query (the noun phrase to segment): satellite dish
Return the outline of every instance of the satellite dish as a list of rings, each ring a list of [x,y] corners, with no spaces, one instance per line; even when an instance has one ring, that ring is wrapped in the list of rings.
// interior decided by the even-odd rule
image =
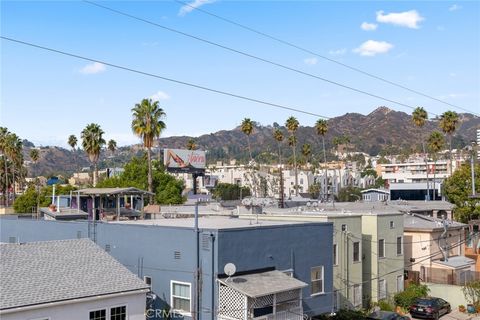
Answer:
[[[236,266],[232,263],[227,263],[224,267],[224,271],[227,276],[230,277],[235,274],[236,270]]]

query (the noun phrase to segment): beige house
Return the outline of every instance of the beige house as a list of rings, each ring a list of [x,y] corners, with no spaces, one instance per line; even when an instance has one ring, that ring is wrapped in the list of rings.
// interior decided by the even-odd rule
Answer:
[[[370,302],[376,302],[380,300],[393,298],[394,294],[404,290],[404,262],[403,237],[404,229],[403,214],[398,212],[388,212],[384,211],[384,213],[377,212],[362,215],[362,243],[364,255],[363,262],[363,301],[365,307]]]

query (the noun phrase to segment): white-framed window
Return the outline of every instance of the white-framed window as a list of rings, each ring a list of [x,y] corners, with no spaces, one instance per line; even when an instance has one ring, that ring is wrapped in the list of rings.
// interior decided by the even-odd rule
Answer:
[[[390,221],[389,226],[390,224],[390,229],[394,229],[395,227],[394,221]]]
[[[360,260],[360,242],[354,242],[353,245],[353,262],[359,262]]]
[[[311,295],[323,294],[324,292],[324,266],[318,266],[316,267],[312,267],[311,270]]]
[[[397,237],[396,250],[397,255],[402,255],[403,253],[403,238],[404,237],[401,236]]]
[[[191,283],[175,281],[171,280],[171,297],[170,302],[172,309],[180,312],[186,315],[191,315]]]
[[[119,306],[115,306],[110,308],[110,320],[126,320],[127,318],[127,307],[126,305],[123,305]]]
[[[334,266],[338,265],[338,248],[337,244],[333,244],[333,264]]]
[[[353,299],[354,297],[353,303],[355,307],[360,306],[362,303],[362,285],[360,284],[355,284],[353,287]]]
[[[89,312],[89,320],[107,320],[106,309],[100,309],[98,310],[94,310]]]
[[[398,275],[396,281],[397,279],[397,292],[402,292],[404,289],[404,276],[402,275]]]
[[[378,257],[380,258],[384,258],[385,256],[385,241],[384,239],[380,239],[378,242]]]
[[[384,299],[386,299],[387,295],[387,287],[386,280],[384,279],[380,279],[378,282],[378,298],[379,300]]]

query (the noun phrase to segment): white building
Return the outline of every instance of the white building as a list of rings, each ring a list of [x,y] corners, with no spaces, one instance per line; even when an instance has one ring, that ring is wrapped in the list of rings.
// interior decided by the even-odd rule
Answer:
[[[0,243],[0,318],[4,320],[23,320],[27,319],[52,320],[86,320],[110,319],[121,320],[145,320],[146,294],[150,290],[148,285],[141,280],[94,243],[88,239],[69,240],[22,243]]]

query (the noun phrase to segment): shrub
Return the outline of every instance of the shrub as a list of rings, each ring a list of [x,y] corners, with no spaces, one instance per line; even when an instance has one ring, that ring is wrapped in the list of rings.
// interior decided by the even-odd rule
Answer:
[[[383,299],[378,301],[378,307],[383,311],[395,311],[395,307],[390,301]]]
[[[396,305],[406,309],[413,304],[416,299],[421,297],[425,297],[428,295],[429,289],[426,285],[421,285],[411,284],[402,292],[398,293],[394,296],[394,300]]]
[[[480,304],[480,280],[476,280],[468,283],[462,288],[463,293],[467,301],[477,306]]]

